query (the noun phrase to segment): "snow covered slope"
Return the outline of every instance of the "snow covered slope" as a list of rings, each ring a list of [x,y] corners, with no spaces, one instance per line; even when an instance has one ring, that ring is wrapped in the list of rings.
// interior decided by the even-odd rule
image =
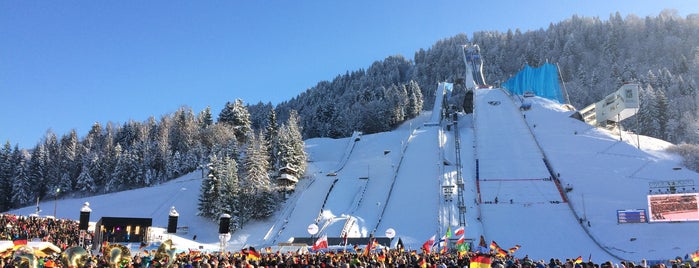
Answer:
[[[509,96],[496,89],[479,89],[476,94],[476,115],[458,114],[464,186],[467,238],[477,239],[481,235],[505,248],[521,245],[516,257],[530,256],[535,259],[592,257],[594,261],[615,260],[666,259],[684,255],[699,249],[696,238],[699,222],[617,224],[616,211],[622,209],[646,209],[650,182],[681,179],[696,182],[699,174],[682,168],[680,159],[661,150],[670,144],[663,141],[623,133],[620,141],[619,134],[594,128],[569,116],[573,113],[559,104],[537,97],[526,99],[532,103],[531,110],[519,111],[520,100]],[[232,235],[228,245],[232,251],[248,245],[263,247],[289,241],[296,237],[308,237],[307,225],[316,224],[321,227],[319,234],[338,238],[345,232],[351,237],[383,236],[386,229],[393,228],[408,248],[417,249],[433,234],[440,238],[448,227],[455,229],[458,224],[456,202],[444,201],[441,186],[455,181],[455,138],[453,129],[448,131],[445,122],[438,126],[425,126],[432,113],[426,112],[393,131],[342,139],[315,138],[305,141],[309,157],[308,170],[297,189],[273,217],[267,220],[248,223]],[[104,216],[152,217],[155,227],[166,227],[168,209],[174,205],[180,214],[180,226],[189,226],[189,234],[178,234],[180,248],[203,246],[215,249],[218,245],[217,223],[195,216],[202,173],[196,172],[155,187],[94,197],[43,201],[41,216],[52,215],[54,205],[60,218],[78,219],[81,204],[86,201],[92,204],[92,222]],[[573,189],[562,196],[543,160],[547,158],[554,174],[560,174],[560,184]],[[9,212],[22,215],[34,213],[34,206]],[[186,240],[197,234],[197,241]]]

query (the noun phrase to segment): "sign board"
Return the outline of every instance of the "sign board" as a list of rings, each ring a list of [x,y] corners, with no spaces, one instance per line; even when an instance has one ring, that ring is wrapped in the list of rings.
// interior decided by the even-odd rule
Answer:
[[[315,224],[310,224],[307,229],[307,230],[310,235],[314,235],[318,233],[319,229],[319,227]]]
[[[388,228],[385,232],[386,237],[389,237],[387,238],[392,239],[392,238],[396,236],[395,235],[396,233],[394,229],[390,228]]]
[[[646,211],[645,209],[629,209],[625,210],[617,210],[617,215],[618,223],[645,223],[648,221]]]

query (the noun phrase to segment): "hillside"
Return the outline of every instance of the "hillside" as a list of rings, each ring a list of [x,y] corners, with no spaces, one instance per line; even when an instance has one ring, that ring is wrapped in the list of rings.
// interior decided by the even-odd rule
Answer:
[[[693,234],[699,227],[697,221],[624,224],[617,223],[617,209],[647,209],[648,183],[672,180],[691,180],[695,185],[699,174],[680,167],[680,158],[663,152],[668,142],[624,132],[620,140],[617,132],[594,128],[569,116],[574,112],[564,109],[561,105],[538,97],[530,98],[532,109],[524,112],[518,109],[521,98],[509,96],[499,89],[477,90],[475,114],[459,114],[457,124],[461,146],[460,157],[463,165],[466,237],[477,241],[481,235],[505,248],[521,245],[515,256],[539,259],[591,256],[595,261],[627,259],[664,260],[694,252],[699,246]],[[431,235],[442,236],[450,225],[453,231],[459,223],[457,202],[444,200],[441,185],[453,185],[455,178],[455,131],[443,121],[440,125],[427,124],[432,113],[427,112],[392,131],[340,139],[317,138],[306,140],[306,150],[309,156],[308,171],[294,192],[272,219],[248,224],[233,234],[228,246],[233,250],[249,245],[263,247],[289,241],[294,237],[308,237],[307,227],[314,222],[321,227],[319,234],[339,238],[344,231],[351,237],[383,236],[386,229],[393,228],[407,248],[418,249]],[[55,205],[57,217],[77,219],[80,205],[89,201],[93,210],[91,221],[95,221],[104,216],[152,217],[155,226],[166,227],[168,209],[174,205],[180,214],[180,226],[189,226],[189,233],[181,235],[184,240],[197,235],[196,243],[179,239],[179,248],[197,247],[201,243],[208,248],[216,248],[218,244],[217,224],[195,216],[201,173],[195,172],[174,181],[150,188],[79,199],[48,200],[41,203],[42,215],[50,215]],[[573,189],[564,195],[550,177],[542,158],[546,158],[559,178],[561,186]],[[34,206],[9,212],[26,216],[35,211]]]

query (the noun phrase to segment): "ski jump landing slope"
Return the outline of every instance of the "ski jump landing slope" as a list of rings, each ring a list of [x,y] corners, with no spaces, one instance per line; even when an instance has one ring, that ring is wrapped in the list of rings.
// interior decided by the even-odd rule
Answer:
[[[398,171],[394,187],[381,220],[381,224],[377,228],[377,236],[383,236],[387,228],[393,228],[405,244],[415,246],[420,245],[437,232],[439,224],[440,181],[442,177],[440,171],[442,163],[438,145],[439,126],[423,127],[416,129],[407,146],[402,162]]]
[[[589,238],[574,216],[568,204],[564,203],[560,192],[552,180],[543,160],[543,156],[516,103],[502,89],[478,89],[475,95],[475,131],[479,178],[476,187],[480,186],[483,235],[487,241],[497,241],[499,246],[506,249],[518,245],[538,245],[530,247],[523,246],[517,253],[517,257],[527,255],[536,258],[543,258],[547,256],[569,256],[573,258],[578,256],[591,254],[602,259],[612,258]],[[576,246],[565,246],[571,241],[576,241]],[[528,224],[518,224],[524,220]]]

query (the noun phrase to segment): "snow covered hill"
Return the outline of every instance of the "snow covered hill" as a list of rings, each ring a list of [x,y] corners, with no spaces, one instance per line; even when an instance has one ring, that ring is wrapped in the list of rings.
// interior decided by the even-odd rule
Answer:
[[[617,223],[617,210],[646,209],[650,183],[671,180],[691,180],[696,184],[699,174],[682,168],[680,158],[662,151],[671,144],[656,139],[624,133],[595,128],[569,116],[574,112],[557,103],[537,97],[525,99],[532,104],[530,110],[520,111],[522,98],[509,95],[499,89],[479,89],[475,95],[476,110],[474,114],[458,114],[458,124],[448,126],[446,120],[439,125],[427,124],[432,114],[428,111],[393,131],[340,139],[317,138],[305,141],[309,156],[308,171],[291,196],[269,220],[248,223],[232,235],[227,247],[232,250],[250,245],[265,247],[293,241],[294,237],[309,237],[307,228],[311,223],[321,227],[318,235],[360,237],[383,236],[390,227],[408,248],[417,249],[433,234],[440,238],[448,228],[455,230],[460,223],[456,197],[451,201],[444,198],[442,186],[456,184],[456,138],[453,126],[458,127],[464,189],[466,237],[477,243],[481,234],[488,242],[495,241],[503,248],[522,245],[515,255],[521,257],[528,255],[534,259],[590,257],[595,261],[614,260],[669,259],[696,251],[699,247],[696,237],[699,226],[697,221],[623,224]],[[40,205],[43,215],[51,215],[55,206],[57,217],[77,220],[82,202],[90,202],[92,209],[91,221],[96,221],[103,216],[152,217],[154,226],[165,227],[170,206],[174,206],[180,214],[180,226],[188,226],[189,233],[177,235],[179,248],[216,248],[218,244],[217,223],[195,216],[202,173],[196,172],[156,187],[85,198],[43,201]],[[33,206],[9,212],[24,215],[36,212]]]

